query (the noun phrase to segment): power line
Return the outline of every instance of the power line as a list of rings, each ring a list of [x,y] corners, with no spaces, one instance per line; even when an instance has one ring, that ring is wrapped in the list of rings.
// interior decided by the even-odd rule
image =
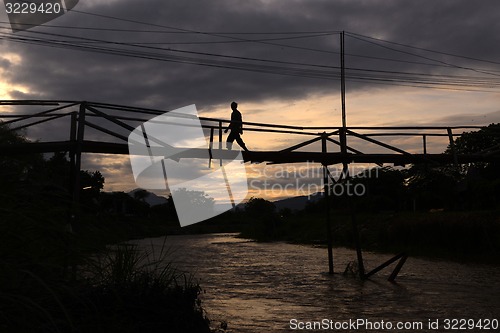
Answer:
[[[473,68],[457,65],[453,64],[440,60],[421,55],[406,51],[401,50],[386,46],[382,44],[367,40],[361,37],[356,37],[362,35],[347,33],[347,35],[355,39],[381,47],[387,49],[409,55],[440,63],[454,68],[468,70],[483,74],[486,74],[496,76],[500,76],[499,74],[492,73],[487,71],[478,70]]]
[[[306,63],[254,58],[202,52],[147,46],[152,44],[109,41],[98,39],[43,32],[25,31],[29,34],[37,34],[59,38],[71,38],[69,40],[23,37],[15,37],[4,34],[4,38],[15,42],[78,50],[90,52],[138,58],[198,65],[212,67],[243,70],[252,72],[296,76],[301,77],[326,79],[330,80],[339,78],[338,67]],[[433,88],[458,89],[462,87],[474,87],[473,91],[480,91],[476,88],[496,88],[500,83],[490,78],[443,75],[431,75],[424,73],[415,73],[356,68],[349,68],[350,73],[347,73],[347,79],[354,81],[360,81],[396,85],[415,85]],[[137,24],[143,24],[164,29],[172,29],[179,33],[185,33],[231,39],[225,42],[251,42],[318,52],[335,53],[339,52],[328,51],[276,43],[272,43],[265,39],[249,39],[229,36],[225,34],[197,31],[125,19],[104,15],[72,10],[73,12]],[[418,56],[433,61],[441,61],[389,47],[348,34],[352,37],[395,51]],[[478,70],[441,62],[443,66],[477,71]],[[289,36],[280,38],[307,38],[311,36],[310,32],[307,36]],[[325,35],[337,34],[337,31],[328,31]],[[166,52],[171,53],[186,54],[190,56],[166,54]],[[479,72],[484,74],[495,75],[488,72]],[[115,47],[109,47],[105,45],[112,45]],[[358,36],[362,35],[352,34]]]
[[[254,39],[237,40],[211,41],[165,42],[126,42],[130,44],[146,45],[150,44],[152,45],[159,44],[171,45],[178,44],[221,44],[236,43],[259,42],[274,41],[287,40],[302,39],[318,37],[330,36],[334,34],[338,34],[338,32],[327,32],[299,32],[265,33],[227,33],[227,34],[270,35],[285,35],[285,37],[278,37]],[[97,31],[127,32],[144,33],[155,33],[178,34],[194,34],[189,32],[174,32],[170,31],[148,30],[121,29],[99,28],[75,27],[67,26],[48,26],[67,29],[79,29]],[[20,25],[25,25],[31,27],[39,26],[34,24],[17,24]],[[0,24],[8,24],[8,22],[0,21]],[[99,43],[97,42],[86,42],[89,43]]]
[[[193,42],[133,42],[133,44],[140,45],[190,45],[238,43],[275,41],[282,40],[329,36],[340,33],[337,31],[328,30],[320,31],[290,31],[268,32],[229,32],[225,31],[219,32],[202,32],[189,30],[183,31],[149,30],[87,27],[82,27],[63,25],[51,25],[45,24],[41,25],[25,23],[16,23],[22,25],[29,27],[56,28],[79,30],[101,31],[120,32],[134,33],[173,34],[179,35],[192,34],[218,34],[225,38],[232,35],[297,35],[292,37],[278,37],[266,39],[246,39],[219,41]],[[346,53],[347,56],[374,60],[395,62],[446,68],[456,68],[452,65],[420,62],[383,57],[379,57],[349,53]],[[349,32],[351,34],[398,45],[422,50],[474,60],[498,64],[500,63],[489,61],[432,50],[421,48],[371,37]],[[340,54],[336,51],[330,51],[318,49],[298,47],[284,44],[279,44],[273,43],[274,46],[297,48],[304,50],[333,54]],[[149,22],[135,21],[135,22],[147,25],[151,25]],[[0,23],[8,24],[10,22],[0,21]],[[485,72],[485,69],[475,69],[479,71]],[[121,20],[121,18],[113,17],[114,19]],[[489,69],[488,72],[497,72]],[[80,42],[83,43],[94,43],[92,42]],[[87,14],[95,15],[92,12]]]
[[[205,52],[200,52],[184,50],[168,48],[150,47],[145,47],[148,49],[163,51],[175,52],[199,55],[215,57],[219,57],[233,59],[254,61],[274,63],[290,65],[296,65],[332,69],[339,69],[339,66],[334,66],[315,64],[300,62],[280,61],[267,59],[216,54]],[[467,80],[490,80],[487,82],[493,82],[489,78],[452,75],[444,75],[424,73],[380,70],[357,68],[348,68],[349,70],[381,73],[386,74],[394,74],[420,76],[455,79],[464,79],[464,83]],[[79,39],[89,43],[95,43],[110,44],[124,46],[132,46],[134,47],[139,46],[134,43],[130,43],[102,40],[93,38],[89,38],[59,34],[40,32],[33,32],[31,33],[61,37]],[[77,43],[72,41],[52,40],[53,41],[69,43]]]
[[[20,42],[32,43],[58,47],[83,49],[88,51],[147,59],[200,65],[212,67],[236,69],[255,72],[312,78],[333,79],[339,79],[339,72],[313,71],[287,67],[267,66],[238,63],[223,61],[211,61],[195,58],[168,56],[151,53],[140,52],[120,49],[100,48],[77,45],[73,45],[40,39],[27,39],[19,38]],[[469,81],[461,82],[452,82],[449,80],[426,80],[422,79],[418,80],[402,77],[392,77],[388,76],[384,77],[379,76],[357,75],[349,74],[348,81],[369,81],[373,83],[420,87],[425,84],[429,87],[441,89],[452,89],[448,87],[439,87],[438,85],[456,86],[453,90],[479,91],[479,89],[466,89],[458,88],[465,83],[470,86],[481,86],[481,82],[473,82]],[[351,69],[352,70],[367,71],[362,69]],[[494,84],[488,83],[488,87]],[[410,73],[401,73],[405,75]]]
[[[454,54],[441,51],[433,50],[409,45],[391,41],[386,40],[372,37],[349,32],[348,34],[357,36],[369,39],[380,41],[391,44],[415,49],[433,53],[445,55],[450,56],[457,57],[469,60],[471,60],[493,64],[500,65],[500,62],[497,62],[489,60],[480,59],[472,57]]]
[[[96,47],[82,46],[56,40],[38,39],[7,36],[12,40],[27,43],[32,43],[41,45],[66,48],[79,49],[93,52],[155,60],[167,61],[200,65],[212,67],[236,69],[254,72],[326,79],[338,79],[339,76],[338,71],[333,72],[278,66],[267,66],[238,62],[219,61],[181,56],[176,56],[154,53],[139,52],[130,50]],[[443,76],[442,80],[417,79],[404,76],[418,75],[426,75],[418,73],[399,73],[386,71],[386,74],[402,74],[403,76],[392,76],[388,75],[382,76],[366,75],[368,74],[356,75],[349,74],[348,79],[352,81],[368,81],[382,83],[405,85],[412,84],[412,86],[425,84],[430,87],[443,89],[450,89],[449,86],[459,86],[491,87],[499,84],[492,81],[474,81],[462,79],[458,81],[458,77]],[[269,62],[276,62],[280,64],[310,66],[318,66],[318,65],[284,62],[265,60]],[[229,56],[222,56],[225,57],[257,61],[265,61],[262,59],[248,58]],[[362,69],[350,68],[350,70],[367,71],[366,69]],[[208,54],[211,56],[216,56],[221,57],[222,55]],[[468,89],[466,90],[478,91],[478,89]],[[77,39],[82,38],[70,36]],[[192,53],[190,50],[185,53]],[[455,88],[455,90],[465,90]],[[456,79],[452,82],[450,79]]]
[[[102,18],[115,20],[125,22],[171,30],[178,32],[212,36],[235,40],[241,42],[253,42],[282,47],[325,53],[338,54],[338,52],[288,45],[286,44],[273,43],[263,40],[252,40],[230,36],[233,35],[256,34],[276,34],[272,32],[209,32],[189,29],[142,21],[122,18],[114,16],[94,13],[73,9],[69,12]],[[500,64],[499,62],[485,60],[433,50],[407,45],[367,36],[351,32],[345,32],[350,36],[362,40],[366,42],[363,38],[375,40],[415,49],[424,50],[430,52],[442,54],[495,64]],[[371,43],[394,51],[408,54],[414,56],[420,57],[431,61],[440,63],[445,66],[475,71],[482,74],[497,75],[486,71],[447,63],[439,60],[430,58],[396,49],[389,48],[378,43]],[[280,32],[283,34],[302,33],[331,35],[342,33],[336,29],[331,31],[305,32]],[[31,3],[33,1],[24,0],[23,2]],[[359,57],[368,57],[359,55],[351,55]]]
[[[79,30],[107,31],[116,32],[146,33],[173,34],[199,34],[195,31],[177,31],[155,30],[124,29],[118,28],[85,27],[62,25],[56,25],[42,24],[44,25],[25,23],[16,23],[16,25],[23,25],[28,27],[49,28],[59,28]],[[219,32],[215,31],[208,31],[203,33],[212,34],[237,35],[300,35],[333,34],[339,34],[339,31],[323,30],[321,31],[287,31],[265,32],[258,31],[250,32],[249,31],[243,32],[235,32],[223,31]],[[0,21],[0,23],[10,25],[10,22],[6,21]],[[148,23],[144,22],[142,23],[146,24]]]

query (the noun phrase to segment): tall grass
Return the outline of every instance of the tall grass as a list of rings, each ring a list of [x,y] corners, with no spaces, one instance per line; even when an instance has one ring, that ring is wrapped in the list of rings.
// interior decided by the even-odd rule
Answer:
[[[87,329],[94,329],[105,327],[113,332],[209,332],[208,323],[198,298],[201,289],[194,281],[192,277],[178,271],[168,259],[169,253],[165,240],[158,253],[153,245],[148,249],[141,249],[136,244],[126,243],[114,245],[97,255],[87,260],[82,270],[85,283],[93,287],[86,296],[97,309],[98,313],[94,310],[94,323],[87,323]]]
[[[125,243],[106,247],[99,246],[107,236],[102,235],[93,239],[89,232],[83,237],[67,232],[65,211],[58,205],[48,206],[35,199],[29,206],[12,198],[0,196],[0,332],[121,332],[209,332],[208,323],[198,298],[200,288],[191,277],[176,270],[168,259],[169,251],[165,241],[161,248],[141,249],[134,245]],[[90,229],[95,233],[110,233],[109,229],[102,229],[97,225]],[[77,267],[73,274],[67,274],[72,271],[71,266]],[[100,240],[92,246],[95,239]]]

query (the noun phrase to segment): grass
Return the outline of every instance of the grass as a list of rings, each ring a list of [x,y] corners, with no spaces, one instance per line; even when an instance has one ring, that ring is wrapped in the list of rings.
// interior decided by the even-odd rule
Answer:
[[[167,259],[169,253],[165,242],[157,254],[153,246],[148,250],[139,249],[135,244],[123,243],[111,247],[86,262],[84,269],[85,285],[92,285],[91,289],[87,291],[86,297],[95,309],[90,312],[95,319],[93,323],[87,323],[86,329],[93,332],[97,330],[117,332],[163,332],[168,331],[181,332],[209,332],[208,325],[210,321],[205,317],[198,298],[200,288],[191,277],[177,271]]]

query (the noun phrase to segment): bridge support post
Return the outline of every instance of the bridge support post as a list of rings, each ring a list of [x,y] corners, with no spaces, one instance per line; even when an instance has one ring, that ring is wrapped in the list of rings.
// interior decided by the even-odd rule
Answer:
[[[453,156],[453,162],[455,167],[458,167],[458,158],[457,154],[453,137],[453,133],[451,128],[447,128],[447,131],[449,139],[451,152]]]
[[[73,146],[73,151],[70,158],[72,171],[71,174],[73,178],[70,180],[72,183],[72,196],[71,219],[72,228],[78,227],[79,219],[79,211],[81,184],[81,167],[82,147],[84,138],[85,120],[86,106],[85,102],[81,102],[78,117],[72,115],[72,119],[75,123],[72,127],[71,131],[72,139],[76,139]]]
[[[222,121],[219,121],[218,126],[219,138],[218,136],[219,142],[219,151],[222,152],[222,148],[223,142],[222,137],[223,139],[223,132]],[[221,158],[219,163],[222,168],[222,160]]]
[[[215,128],[211,127],[210,134],[209,152],[209,159],[208,168],[211,168],[211,164],[213,156],[212,155],[213,144],[214,134],[214,129]]]
[[[69,152],[70,167],[69,174],[69,193],[73,198],[76,174],[75,169],[75,159],[77,138],[78,112],[72,112],[70,122],[71,120],[70,129],[70,138],[71,148]],[[73,200],[69,209],[69,226],[73,231],[74,225],[73,217],[74,215]]]
[[[329,274],[334,274],[333,251],[333,246],[331,226],[330,209],[330,198],[329,194],[330,190],[329,185],[328,171],[326,161],[322,163],[323,167],[323,175],[324,193],[326,225],[328,254]],[[325,132],[322,135],[322,152],[326,154],[327,150],[326,139],[327,141],[327,136]]]
[[[361,244],[359,236],[359,230],[357,224],[355,206],[354,202],[354,198],[350,197],[349,196],[348,200],[351,212],[351,222],[354,241],[356,249],[358,268],[359,278],[364,279],[365,277],[365,270],[362,252]]]

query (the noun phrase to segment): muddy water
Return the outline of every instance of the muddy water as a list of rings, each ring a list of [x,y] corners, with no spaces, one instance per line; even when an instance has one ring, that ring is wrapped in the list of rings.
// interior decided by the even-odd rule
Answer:
[[[382,271],[365,282],[342,274],[348,263],[356,258],[352,250],[341,248],[334,249],[335,269],[339,274],[327,275],[327,256],[325,248],[281,243],[257,243],[237,238],[231,234],[189,236],[169,236],[166,243],[173,251],[170,257],[180,269],[195,275],[204,291],[202,298],[207,314],[215,327],[226,321],[230,332],[333,332],[496,332],[495,323],[491,321],[489,330],[476,328],[480,320],[500,319],[500,267],[409,258],[397,279],[397,283],[391,283],[386,280],[392,269]],[[389,255],[364,253],[367,271],[388,259]],[[163,237],[138,241],[144,247],[160,247],[163,243]],[[474,321],[446,321],[452,319],[469,319]],[[407,330],[397,329],[396,325],[406,325]],[[353,320],[360,324],[353,327]]]

